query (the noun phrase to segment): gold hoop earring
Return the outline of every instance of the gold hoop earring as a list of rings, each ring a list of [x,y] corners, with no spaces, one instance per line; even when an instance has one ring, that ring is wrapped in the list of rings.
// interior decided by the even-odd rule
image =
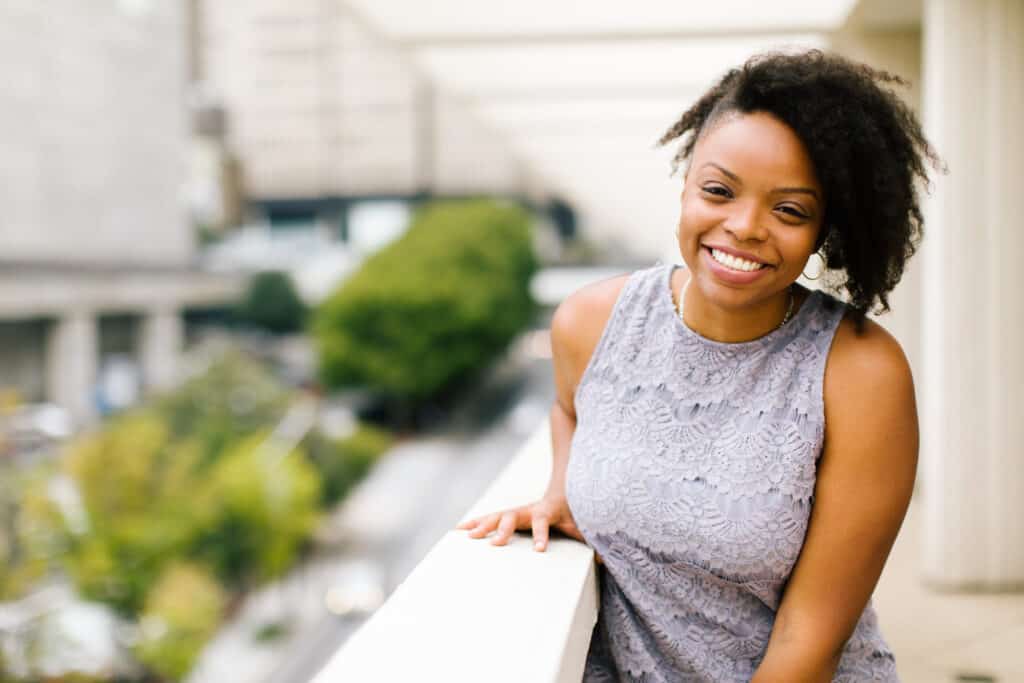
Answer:
[[[813,256],[818,256],[821,260],[821,266],[817,274],[813,277],[808,276],[805,272],[802,272],[803,276],[809,280],[818,280],[827,268],[827,264],[824,255],[823,256],[819,250],[818,252],[814,252]]]

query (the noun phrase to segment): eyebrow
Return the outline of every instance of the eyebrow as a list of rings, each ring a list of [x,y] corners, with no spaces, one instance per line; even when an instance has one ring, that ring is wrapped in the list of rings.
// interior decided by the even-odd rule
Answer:
[[[771,193],[778,194],[784,194],[793,193],[806,194],[820,200],[818,192],[811,188],[801,187],[780,187],[772,190]],[[716,168],[729,178],[736,182],[742,182],[738,176],[729,170],[714,162],[706,162],[703,166],[712,166]]]

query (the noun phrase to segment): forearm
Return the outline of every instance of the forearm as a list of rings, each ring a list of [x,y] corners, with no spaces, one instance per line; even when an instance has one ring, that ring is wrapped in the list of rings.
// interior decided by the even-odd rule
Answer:
[[[831,683],[841,656],[841,650],[834,650],[815,638],[814,632],[799,631],[795,626],[787,629],[782,617],[778,618],[764,657],[752,678],[750,683]]]
[[[561,497],[565,497],[565,481],[571,441],[576,425],[575,419],[566,413],[558,401],[555,401],[550,412],[550,419],[552,446],[552,471],[547,490],[545,495]]]
[[[778,649],[768,652],[749,683],[831,683],[838,663],[838,657],[830,659],[804,651],[793,649],[785,650]]]

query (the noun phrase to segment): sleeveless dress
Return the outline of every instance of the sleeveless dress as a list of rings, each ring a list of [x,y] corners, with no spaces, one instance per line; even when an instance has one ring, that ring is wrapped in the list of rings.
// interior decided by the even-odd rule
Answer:
[[[763,659],[784,588],[804,542],[824,435],[823,379],[826,357],[846,304],[822,291],[811,291],[788,323],[758,339],[737,343],[716,342],[699,335],[678,319],[670,287],[673,264],[659,264],[630,274],[576,390],[577,425],[571,443],[566,479],[566,498],[580,533],[605,562],[599,566],[600,608],[586,663],[584,682],[617,681],[731,683],[748,682]],[[833,683],[898,682],[894,657],[880,631],[870,599],[843,651]]]

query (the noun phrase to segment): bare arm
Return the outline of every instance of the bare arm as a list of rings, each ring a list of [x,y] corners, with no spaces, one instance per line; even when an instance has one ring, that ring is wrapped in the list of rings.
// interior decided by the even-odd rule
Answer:
[[[556,398],[550,412],[550,424],[552,444],[552,472],[544,496],[537,502],[463,522],[457,528],[470,529],[469,537],[481,538],[497,529],[491,543],[503,546],[517,529],[531,528],[536,549],[542,551],[547,548],[550,526],[576,539],[583,540],[570,513],[566,499],[566,474],[571,442],[576,426],[574,395],[579,382],[606,324],[618,295],[628,276],[624,275],[586,286],[566,299],[555,312],[551,324],[551,341]]]
[[[552,358],[556,397],[550,412],[550,421],[552,445],[552,473],[546,495],[565,496],[565,477],[569,454],[569,447],[576,425],[574,395],[582,370],[580,366],[579,351],[575,344],[578,340],[574,334],[578,314],[572,305],[571,300],[567,300],[556,310],[551,323],[551,336]]]
[[[911,370],[897,342],[882,327],[870,321],[863,337],[856,337],[848,327],[837,332],[826,373],[825,394],[827,431],[815,488],[815,498],[805,542],[785,590],[763,660],[750,683],[830,683],[845,647],[876,585],[909,505],[916,473],[918,450],[918,426]]]

